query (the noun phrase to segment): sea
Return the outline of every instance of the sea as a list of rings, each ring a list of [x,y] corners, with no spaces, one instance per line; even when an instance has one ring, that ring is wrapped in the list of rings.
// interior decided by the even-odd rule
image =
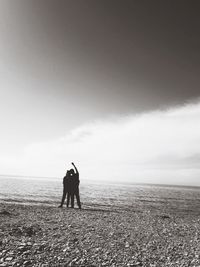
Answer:
[[[80,187],[80,196],[83,208],[94,207],[100,207],[106,209],[123,209],[141,211],[170,212],[183,212],[187,214],[195,213],[200,215],[200,187],[163,185],[144,184],[124,183],[117,183],[97,181],[81,180]],[[24,205],[42,205],[59,206],[62,196],[63,188],[62,179],[58,178],[20,177],[0,176],[0,203],[20,203]]]

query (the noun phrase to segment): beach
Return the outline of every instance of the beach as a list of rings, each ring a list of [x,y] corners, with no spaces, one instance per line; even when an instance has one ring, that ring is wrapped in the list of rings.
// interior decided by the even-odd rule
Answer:
[[[123,205],[111,205],[93,204],[85,206],[82,210],[63,207],[62,209],[54,205],[37,205],[17,203],[12,203],[0,202],[0,266],[120,266],[174,266],[178,267],[185,266],[200,266],[200,214],[193,200],[193,205],[186,209],[184,205],[177,206],[176,210],[169,208],[163,209],[155,208],[155,205],[137,204],[131,206]]]

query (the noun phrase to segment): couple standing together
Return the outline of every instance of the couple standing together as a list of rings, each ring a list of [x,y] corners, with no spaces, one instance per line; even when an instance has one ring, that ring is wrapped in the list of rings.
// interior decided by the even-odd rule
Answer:
[[[74,169],[67,170],[67,172],[64,178],[63,179],[63,194],[60,206],[58,207],[62,207],[64,203],[67,194],[67,207],[69,207],[70,199],[71,201],[71,208],[74,208],[74,196],[76,196],[77,204],[79,208],[80,209],[81,209],[81,205],[79,193],[79,182],[80,184],[79,177],[79,173],[74,163],[72,162]]]

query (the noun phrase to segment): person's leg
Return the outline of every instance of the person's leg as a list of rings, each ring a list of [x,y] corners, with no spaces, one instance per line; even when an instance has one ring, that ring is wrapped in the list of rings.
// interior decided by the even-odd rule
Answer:
[[[74,208],[74,193],[71,193],[71,208]]]
[[[71,199],[71,195],[68,191],[67,196],[67,207],[69,207],[70,197]]]
[[[81,208],[81,204],[80,199],[79,190],[80,189],[76,190],[75,194],[76,196],[77,204],[80,210]]]
[[[63,189],[63,194],[60,206],[58,207],[62,207],[66,197],[67,192],[64,190]]]

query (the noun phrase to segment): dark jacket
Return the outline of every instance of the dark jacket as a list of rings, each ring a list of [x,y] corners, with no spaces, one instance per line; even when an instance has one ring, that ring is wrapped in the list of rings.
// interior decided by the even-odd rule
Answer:
[[[72,188],[72,184],[71,180],[72,180],[70,176],[65,176],[63,179],[63,184],[65,193],[66,192],[71,192]]]

